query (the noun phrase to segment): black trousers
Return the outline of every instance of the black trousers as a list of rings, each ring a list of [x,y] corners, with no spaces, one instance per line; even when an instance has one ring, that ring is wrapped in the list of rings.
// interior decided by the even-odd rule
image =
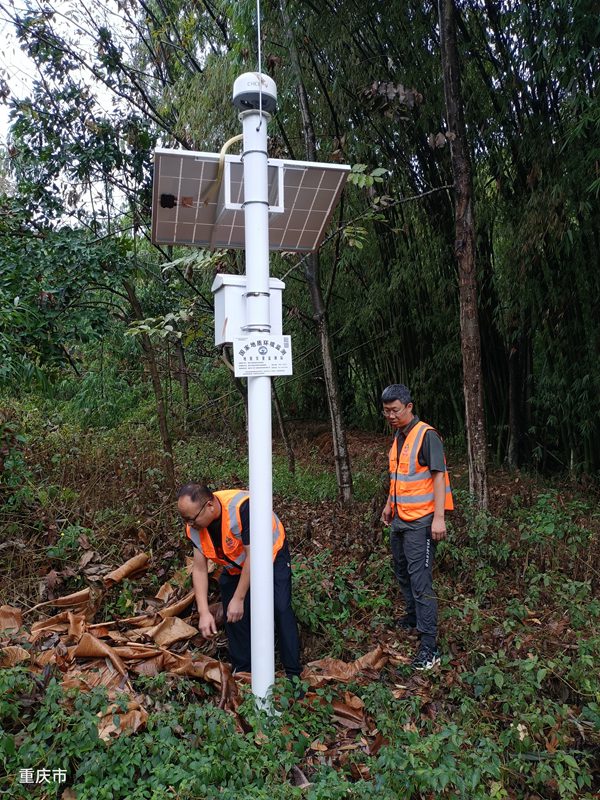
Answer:
[[[299,639],[296,619],[291,604],[291,564],[288,544],[285,540],[273,563],[274,585],[274,613],[275,629],[281,661],[288,676],[300,675],[301,671]],[[225,622],[230,658],[234,671],[251,671],[251,630],[250,617],[251,599],[249,590],[244,600],[244,614],[241,620],[235,623]],[[227,608],[236,590],[240,575],[231,575],[224,569],[219,580],[220,590],[224,613],[226,619]]]
[[[416,626],[421,635],[421,642],[431,648],[435,648],[437,637],[437,602],[433,589],[432,578],[435,544],[431,538],[431,527],[429,526],[416,530],[391,531],[391,545],[395,575],[397,579],[404,598],[406,615]]]

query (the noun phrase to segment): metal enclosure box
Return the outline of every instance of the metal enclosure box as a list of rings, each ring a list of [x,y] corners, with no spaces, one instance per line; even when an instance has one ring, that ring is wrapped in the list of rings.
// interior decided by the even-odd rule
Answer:
[[[247,335],[243,328],[246,324],[246,275],[217,274],[211,288],[214,295],[215,329],[215,346],[231,344],[234,338]],[[282,335],[282,295],[285,285],[280,279],[270,278],[269,283],[270,299],[269,297],[271,335]]]

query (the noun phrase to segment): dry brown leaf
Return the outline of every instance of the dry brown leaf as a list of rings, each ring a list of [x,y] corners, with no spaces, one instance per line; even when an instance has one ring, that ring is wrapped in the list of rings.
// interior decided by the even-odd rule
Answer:
[[[371,775],[369,767],[365,764],[361,764],[351,763],[350,768],[352,775],[356,780],[363,780],[370,781],[372,776]]]
[[[328,750],[328,746],[317,740],[315,740],[310,744],[309,749],[318,752],[325,752]]]
[[[59,670],[64,673],[68,672],[72,665],[73,659],[71,649],[61,642],[59,642],[54,649],[54,661]]]
[[[388,656],[379,644],[376,648],[353,662],[348,663],[337,659],[327,658],[311,662],[304,668],[301,678],[313,686],[318,686],[328,681],[350,682],[361,672],[367,670],[380,671],[388,660]]]
[[[52,591],[57,585],[61,583],[61,578],[56,570],[52,569],[45,575],[43,579],[43,583],[48,590]]]
[[[407,664],[411,662],[414,656],[415,655],[407,655],[388,645],[385,645],[382,649],[385,654],[387,655],[389,663],[394,666],[397,666],[403,664]]]
[[[100,610],[104,601],[106,591],[102,583],[99,584],[96,580],[90,587],[89,598],[83,610],[86,621],[92,623],[96,615]]]
[[[136,700],[130,700],[127,705],[127,710],[122,712],[117,704],[111,705],[104,714],[99,713],[98,733],[99,737],[105,741],[119,736],[123,734],[131,734],[136,732],[146,724],[148,718],[148,714],[140,705]]]
[[[164,602],[168,602],[168,601],[174,592],[174,587],[168,582],[163,584],[155,595],[155,598]]]
[[[165,654],[165,668],[174,673],[188,676],[201,678],[217,685],[221,684],[221,662],[208,656],[200,655],[193,661],[190,655],[180,656],[168,651],[163,651]]]
[[[332,705],[334,712],[333,717],[333,721],[340,724],[349,729],[360,729],[365,725],[366,721],[364,713],[361,709],[360,710],[338,700],[333,700]]]
[[[71,688],[75,688],[81,691],[89,691],[97,686],[101,686],[107,688],[117,688],[121,686],[123,681],[123,676],[117,672],[109,661],[107,665],[106,659],[97,659],[79,667],[72,667],[65,675],[61,683],[64,689]]]
[[[5,668],[13,667],[15,665],[24,661],[30,660],[30,656],[29,652],[20,646],[12,645],[0,649],[0,667]]]
[[[75,791],[71,788],[66,788],[62,794],[61,796],[61,800],[78,800]]]
[[[374,740],[368,748],[368,754],[374,757],[378,753],[382,746],[387,745],[388,741],[382,734],[378,732]]]
[[[22,614],[21,610],[7,605],[0,606],[0,631],[18,630],[22,625]]]
[[[40,603],[28,610],[26,613],[29,613],[43,607],[50,605],[60,608],[64,608],[81,609],[86,605],[89,599],[90,590],[87,588],[77,592],[58,598]]]
[[[362,699],[356,695],[346,691],[344,695],[345,703],[352,708],[357,709],[364,709],[364,703]]]
[[[79,569],[83,569],[85,567],[94,559],[97,554],[94,550],[87,550],[81,557],[79,561]]]
[[[156,613],[149,613],[130,618],[126,618],[114,621],[114,624],[119,625],[129,625],[137,627],[150,627],[156,624],[159,618]]]
[[[186,623],[178,617],[174,616],[165,618],[159,625],[143,629],[144,635],[153,639],[160,647],[168,647],[178,641],[189,639],[198,634],[199,631]]]
[[[182,599],[163,609],[158,612],[161,617],[177,616],[190,605],[194,600],[194,591],[192,590],[182,598]]]
[[[109,565],[101,563],[91,563],[82,570],[87,579],[91,581],[102,581],[104,577],[111,572],[111,568]]]
[[[548,623],[548,629],[552,634],[560,639],[568,627],[568,619],[562,618],[558,620],[553,620]]]
[[[39,668],[43,668],[48,664],[55,661],[55,655],[53,650],[47,650],[40,652],[32,653],[31,658],[31,663]]]
[[[151,658],[164,653],[164,651],[157,647],[146,644],[130,643],[126,645],[116,646],[112,650],[124,661],[147,659]]]
[[[69,624],[68,636],[79,640],[85,631],[86,629],[86,622],[84,613],[75,614],[71,611],[67,612]]]
[[[393,666],[397,666],[410,664],[415,656],[411,656],[398,654],[391,655],[390,653],[389,658],[389,664]]]
[[[120,582],[126,578],[130,578],[134,577],[142,572],[147,568],[149,560],[149,555],[145,553],[140,553],[130,559],[118,568],[104,577],[104,582],[105,586],[109,587]]]
[[[153,677],[164,671],[163,666],[164,662],[161,654],[155,657],[128,664],[130,671],[134,672],[139,675],[150,677]]]
[[[72,652],[74,657],[81,658],[93,658],[104,657],[109,659],[121,675],[126,675],[126,666],[121,659],[108,644],[94,637],[88,632],[86,632]]]
[[[306,788],[312,785],[308,780],[305,774],[296,765],[292,765],[292,770],[291,781],[292,785],[298,787],[302,788]]]
[[[111,641],[119,644],[132,643],[139,643],[145,640],[147,637],[146,631],[151,628],[135,628],[137,629],[122,631],[115,631],[110,633],[108,637]]]
[[[35,639],[37,634],[41,632],[53,631],[61,633],[67,631],[69,626],[69,612],[67,610],[45,620],[41,620],[35,623],[31,627],[31,636]]]
[[[89,625],[88,630],[95,635],[102,635],[96,631],[110,630],[118,626],[149,627],[157,623],[156,615],[143,614],[138,616],[115,620],[111,620]]]
[[[111,627],[109,624],[101,623],[97,623],[99,624],[87,625],[87,630],[93,635],[97,638],[105,638],[110,635]]]
[[[221,688],[221,693],[218,706],[222,709],[233,712],[237,711],[241,701],[239,690],[235,679],[230,669],[220,661],[219,665]]]

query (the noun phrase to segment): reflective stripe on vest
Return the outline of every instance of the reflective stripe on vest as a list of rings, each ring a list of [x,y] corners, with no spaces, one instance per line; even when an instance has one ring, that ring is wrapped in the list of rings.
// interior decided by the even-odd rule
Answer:
[[[398,437],[395,438],[389,453],[390,499],[399,518],[406,521],[413,521],[434,513],[435,509],[432,473],[427,466],[422,466],[417,460],[427,431],[434,429],[424,422],[418,421],[408,434],[399,454],[398,451]],[[447,470],[445,476],[446,494],[444,507],[446,511],[454,508]]]
[[[249,492],[240,490],[225,490],[214,492],[214,496],[219,500],[221,507],[221,541],[223,557],[217,554],[214,544],[207,528],[196,530],[186,524],[186,535],[203,553],[206,557],[223,566],[231,574],[239,574],[246,558],[246,553],[242,540],[241,518],[239,512],[240,507],[249,497]],[[285,538],[285,532],[282,524],[277,516],[273,514],[272,526],[273,534],[273,560],[281,548]]]

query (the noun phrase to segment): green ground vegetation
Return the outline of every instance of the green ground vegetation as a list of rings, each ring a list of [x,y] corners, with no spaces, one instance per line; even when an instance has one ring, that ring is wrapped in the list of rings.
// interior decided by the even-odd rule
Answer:
[[[597,559],[600,522],[594,485],[562,485],[518,472],[492,471],[492,511],[477,512],[460,486],[462,469],[456,464],[457,504],[447,540],[438,547],[436,574],[440,606],[442,665],[434,674],[414,676],[408,666],[389,664],[371,680],[325,686],[299,700],[296,687],[279,678],[273,693],[277,716],[260,715],[248,694],[237,718],[217,707],[218,697],[208,684],[168,675],[131,679],[149,714],[147,725],[136,734],[103,741],[98,737],[98,716],[110,703],[103,689],[85,693],[60,688],[60,673],[52,668],[35,675],[22,666],[0,670],[0,760],[3,790],[10,797],[153,800],[332,798],[494,798],[594,798],[600,787],[600,606]],[[2,603],[28,608],[40,598],[40,582],[51,570],[59,577],[54,593],[63,594],[86,585],[77,569],[82,534],[107,564],[117,565],[134,551],[150,550],[153,567],[142,581],[130,581],[111,591],[109,613],[125,615],[180,568],[187,552],[171,500],[165,492],[160,447],[145,425],[80,429],[58,403],[48,417],[31,400],[5,407],[2,435],[4,466],[1,479]],[[364,494],[349,507],[339,506],[329,463],[311,443],[309,430],[293,431],[299,465],[295,476],[286,475],[284,456],[276,443],[275,469],[276,505],[287,526],[294,557],[294,604],[301,629],[305,661],[331,656],[351,662],[383,641],[410,655],[416,643],[394,629],[393,620],[402,610],[390,565],[388,540],[377,524],[385,462],[385,439],[374,440],[370,450],[362,433],[353,433],[362,443],[355,467],[364,477]],[[216,483],[242,485],[247,477],[243,441],[230,433],[191,436],[175,450],[179,477],[214,475]],[[334,705],[349,691],[361,699],[375,739],[361,747],[362,729],[350,736],[356,747],[340,750],[341,733],[334,720]],[[65,770],[65,783],[26,785],[18,781],[22,769]],[[295,786],[296,769],[308,779],[310,786]]]

